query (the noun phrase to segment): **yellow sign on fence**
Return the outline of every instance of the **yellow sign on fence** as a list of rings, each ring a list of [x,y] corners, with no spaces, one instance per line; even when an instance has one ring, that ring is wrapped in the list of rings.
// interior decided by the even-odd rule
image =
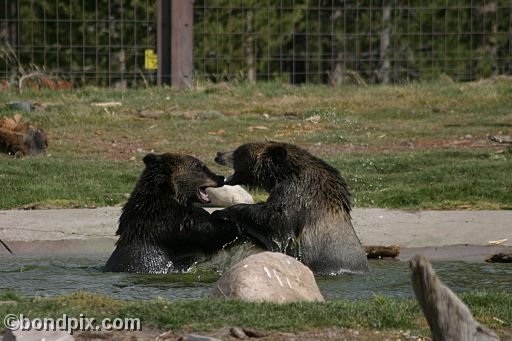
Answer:
[[[146,70],[156,70],[158,66],[158,62],[157,53],[156,55],[153,49],[146,49],[145,52],[145,62],[144,66]]]

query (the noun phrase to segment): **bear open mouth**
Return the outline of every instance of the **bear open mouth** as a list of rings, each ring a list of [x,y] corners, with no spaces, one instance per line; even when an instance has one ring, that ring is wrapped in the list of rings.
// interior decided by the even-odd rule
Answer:
[[[211,201],[207,192],[206,193],[206,188],[208,187],[200,187],[198,191],[198,195],[197,195],[200,202],[206,204],[211,202]]]

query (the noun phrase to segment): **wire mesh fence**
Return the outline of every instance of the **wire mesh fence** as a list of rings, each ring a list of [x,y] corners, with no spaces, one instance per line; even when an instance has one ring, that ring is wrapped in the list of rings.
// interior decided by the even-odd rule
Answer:
[[[0,0],[0,38],[2,42],[0,49],[0,79],[13,80],[21,76],[35,72],[45,74],[49,77],[63,78],[76,85],[91,84],[106,86],[125,86],[128,81],[135,86],[153,74],[144,72],[144,53],[146,49],[154,48],[156,40],[156,8],[153,0],[133,0],[129,1],[103,0]]]
[[[436,78],[444,75],[459,82],[512,73],[512,0],[212,0],[195,0],[193,8],[194,25],[193,46],[194,79],[214,81],[246,81],[277,80],[293,83],[326,83],[336,85],[348,82],[383,83],[397,83]],[[155,0],[0,0],[0,80],[15,81],[25,74],[36,71],[69,81],[75,85],[92,84],[110,86],[136,86],[156,83],[156,71],[145,69],[145,50],[156,50],[157,26],[157,5]]]
[[[511,70],[511,50],[512,24],[511,1],[397,0],[369,0],[255,1],[204,0],[195,2],[195,60],[197,71],[214,79],[226,79],[237,77],[253,80],[280,78],[293,83],[311,82],[339,84],[348,81],[377,83],[400,82],[437,77],[444,74],[456,80],[466,81],[498,74],[509,74]]]

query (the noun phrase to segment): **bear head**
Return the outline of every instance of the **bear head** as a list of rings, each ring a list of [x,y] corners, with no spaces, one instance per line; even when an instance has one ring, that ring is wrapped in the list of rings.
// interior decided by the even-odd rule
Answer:
[[[143,159],[146,167],[141,177],[141,185],[145,190],[152,191],[156,193],[167,193],[182,205],[189,205],[193,203],[201,203],[205,204],[211,202],[205,189],[209,187],[221,187],[224,183],[224,177],[215,174],[202,162],[193,156],[187,155],[166,153],[164,154],[151,154],[146,155]]]
[[[295,175],[300,171],[301,163],[299,159],[302,153],[298,152],[298,147],[290,144],[268,141],[270,142],[251,143],[243,144],[233,151],[229,152],[218,152],[215,160],[218,164],[226,166],[234,169],[234,174],[229,177],[224,184],[228,185],[246,185],[250,187],[260,187],[270,192],[278,183]]]

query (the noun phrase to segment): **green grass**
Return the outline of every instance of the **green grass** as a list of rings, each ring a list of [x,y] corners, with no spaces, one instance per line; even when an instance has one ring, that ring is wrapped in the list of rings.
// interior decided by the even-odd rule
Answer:
[[[3,159],[0,171],[0,183],[5,193],[11,193],[2,198],[1,208],[19,207],[29,205],[48,207],[89,207],[114,205],[126,200],[138,176],[138,168],[133,164],[100,159],[96,160],[59,157],[38,157],[34,158],[12,159]]]
[[[0,305],[0,319],[7,314],[22,314],[32,318],[70,316],[76,316],[80,314],[97,319],[119,317],[140,318],[143,328],[148,326],[176,330],[208,331],[225,326],[237,326],[279,331],[299,331],[313,328],[334,327],[411,330],[415,332],[426,334],[428,329],[420,309],[415,300],[409,299],[391,299],[382,297],[360,300],[335,300],[324,303],[296,303],[283,305],[264,303],[259,304],[230,300],[203,299],[197,300],[173,300],[159,299],[147,301],[120,301],[104,296],[84,292],[80,292],[67,296],[39,298],[23,298],[10,291],[0,294],[0,300],[14,300],[19,303],[14,306]],[[512,329],[512,294],[503,292],[472,292],[462,295],[462,299],[466,302],[478,320],[495,329]]]
[[[461,208],[512,209],[512,177],[509,172],[512,167],[512,155],[510,151],[497,153],[491,150],[466,150],[443,150],[400,153],[390,155],[386,154],[352,154],[347,160],[327,158],[342,171],[352,189],[356,206],[363,207],[376,207],[422,209],[454,209]]]
[[[397,86],[358,87],[294,86],[273,83],[243,84],[235,86],[228,84],[201,84],[190,90],[183,91],[167,88],[155,88],[118,91],[110,89],[88,88],[56,92],[46,91],[17,93],[13,91],[0,91],[0,115],[12,116],[17,112],[1,105],[18,99],[42,103],[46,109],[22,114],[44,128],[50,136],[49,156],[19,160],[0,156],[0,186],[7,195],[0,196],[0,210],[35,204],[63,207],[79,207],[121,204],[131,190],[142,168],[141,158],[148,152],[181,152],[196,155],[218,172],[226,175],[229,171],[214,164],[215,151],[232,149],[245,142],[269,139],[299,144],[338,167],[349,183],[354,196],[355,206],[425,209],[487,208],[492,209],[508,209],[512,207],[512,194],[504,190],[512,187],[512,179],[509,175],[512,164],[512,149],[488,141],[487,134],[512,135],[512,83],[504,79],[471,83],[432,82]],[[120,101],[122,106],[107,108],[93,107],[91,102]],[[157,119],[139,117],[140,110],[162,111],[163,115]],[[256,198],[261,201],[266,197],[258,192]]]
[[[488,209],[512,209],[512,178],[509,173],[512,168],[512,153],[489,150],[466,150],[449,150],[406,152],[387,154],[348,153],[344,155],[327,155],[326,160],[336,166],[347,180],[353,194],[355,207],[375,207],[425,209],[483,208]],[[0,185],[7,195],[0,198],[0,208],[5,209],[28,206],[43,207],[88,207],[118,205],[124,202],[131,191],[143,167],[140,153],[135,161],[119,161],[115,160],[53,155],[48,157],[25,158],[21,159],[5,158],[1,160],[0,173]],[[209,164],[218,171],[226,175],[229,171],[215,166],[210,159]],[[264,194],[258,191],[255,196],[258,200],[264,200]]]

